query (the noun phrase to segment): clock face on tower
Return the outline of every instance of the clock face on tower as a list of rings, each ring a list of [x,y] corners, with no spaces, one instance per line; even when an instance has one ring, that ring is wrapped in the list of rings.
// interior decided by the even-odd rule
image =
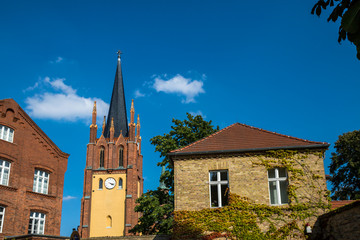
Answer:
[[[105,182],[105,186],[107,189],[111,189],[115,187],[116,183],[116,180],[114,178],[110,177],[106,179]]]

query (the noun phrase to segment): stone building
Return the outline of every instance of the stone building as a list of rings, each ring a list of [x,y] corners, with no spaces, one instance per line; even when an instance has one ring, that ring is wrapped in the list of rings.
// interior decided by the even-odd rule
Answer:
[[[136,225],[139,215],[134,211],[136,199],[143,193],[142,162],[140,128],[139,115],[137,119],[137,125],[134,121],[134,103],[131,104],[130,117],[130,124],[128,125],[120,57],[119,54],[117,65],[116,74],[107,121],[104,121],[100,138],[97,138],[96,109],[96,102],[94,106],[92,118],[92,123],[90,127],[90,139],[87,148],[87,155],[84,179],[84,188],[81,203],[80,227],[79,232],[82,238],[110,236],[122,236],[129,235],[128,231]]]
[[[60,231],[64,177],[65,172],[67,168],[67,162],[69,155],[61,151],[13,99],[0,100],[0,239],[7,236],[30,234],[60,235]]]
[[[296,201],[304,203],[311,201],[322,201],[326,202],[326,182],[323,161],[324,153],[330,144],[322,142],[309,141],[272,132],[238,123],[236,123],[205,138],[195,142],[183,148],[175,150],[169,153],[174,165],[174,181],[175,211],[192,211],[210,208],[220,208],[227,205],[229,193],[238,195],[246,198],[254,204],[263,204],[273,206],[285,207],[290,205],[296,193]],[[295,184],[296,186],[290,196],[289,187]],[[317,217],[307,220],[313,224]]]

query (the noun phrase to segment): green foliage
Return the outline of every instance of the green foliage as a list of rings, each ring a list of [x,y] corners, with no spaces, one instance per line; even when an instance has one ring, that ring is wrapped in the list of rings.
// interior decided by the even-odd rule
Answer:
[[[351,132],[345,133],[339,137],[339,139],[335,142],[335,146],[336,152],[332,153],[330,168],[330,172],[332,175],[331,181],[333,186],[332,191],[335,194],[331,197],[336,200],[341,199],[341,200],[348,199],[360,199],[360,131],[355,130]]]
[[[151,144],[155,146],[155,151],[160,152],[160,156],[164,159],[158,163],[158,166],[165,166],[167,171],[162,175],[160,180],[164,182],[169,190],[173,193],[174,179],[173,170],[173,166],[170,159],[167,154],[171,151],[177,149],[184,147],[194,142],[210,135],[214,133],[219,130],[218,125],[215,129],[211,121],[206,121],[199,115],[195,116],[195,117],[188,113],[187,114],[187,119],[183,120],[183,121],[175,119],[172,120],[173,124],[169,133],[163,135],[159,135],[154,137],[150,139]]]
[[[314,6],[311,13],[320,16],[323,8],[324,10],[329,6],[334,8],[326,21],[331,21],[335,22],[339,17],[342,18],[340,27],[339,28],[339,34],[338,41],[339,43],[343,40],[347,39],[354,44],[357,48],[357,57],[360,61],[360,0],[319,0]],[[334,1],[339,3],[334,7]]]
[[[138,205],[134,208],[136,212],[141,212],[142,216],[140,217],[139,222],[130,232],[134,233],[151,234],[164,234],[169,233],[172,227],[173,223],[172,213],[173,211],[173,201],[174,203],[173,195],[168,194],[168,192],[162,189],[158,188],[157,190],[149,191],[143,194],[137,201]]]
[[[275,206],[270,206],[266,204],[259,204],[254,202],[249,199],[234,194],[230,194],[229,205],[222,208],[203,209],[199,211],[179,211],[174,213],[175,226],[174,229],[174,237],[178,239],[209,239],[208,237],[215,233],[225,235],[232,239],[254,239],[258,240],[273,239],[291,239],[300,237],[304,239],[303,230],[305,225],[311,218],[329,210],[330,206],[329,192],[325,190],[324,178],[312,171],[301,161],[312,155],[322,159],[324,151],[300,152],[288,150],[277,150],[255,155],[247,154],[252,160],[253,167],[262,167],[269,169],[277,167],[286,168],[288,173],[289,179],[288,195],[290,200],[289,205]],[[309,188],[314,190],[309,192]]]
[[[160,156],[164,159],[156,165],[161,166],[166,166],[166,171],[160,176],[160,181],[165,183],[167,189],[158,189],[153,191],[149,191],[136,200],[139,205],[134,210],[143,214],[139,221],[139,223],[130,231],[134,233],[151,234],[168,234],[172,232],[173,223],[174,195],[173,197],[174,179],[173,166],[171,161],[167,154],[173,150],[184,147],[213,133],[219,130],[218,125],[215,129],[211,121],[206,121],[199,115],[195,116],[195,117],[188,113],[187,114],[187,119],[183,120],[172,119],[173,125],[171,127],[171,131],[167,134],[156,136],[150,139],[151,144],[155,145],[155,151],[160,152]]]

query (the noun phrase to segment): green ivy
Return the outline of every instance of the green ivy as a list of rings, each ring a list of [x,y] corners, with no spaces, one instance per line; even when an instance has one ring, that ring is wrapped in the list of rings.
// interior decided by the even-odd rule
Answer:
[[[323,177],[315,173],[304,164],[302,160],[308,158],[309,154],[322,158],[324,155],[324,151],[302,152],[287,150],[279,150],[275,151],[269,151],[264,154],[255,155],[247,155],[251,159],[253,167],[260,166],[270,169],[277,167],[286,168],[288,173],[289,179],[288,193],[290,204],[281,206],[272,206],[265,204],[258,204],[247,198],[234,194],[229,194],[229,205],[221,208],[204,209],[197,211],[174,211],[174,217],[175,223],[173,233],[175,239],[214,239],[210,236],[225,236],[231,239],[253,240],[305,238],[303,231],[306,223],[313,217],[330,209],[330,203],[329,192],[321,187],[323,183]],[[297,191],[305,184],[313,190],[309,196],[298,196]]]

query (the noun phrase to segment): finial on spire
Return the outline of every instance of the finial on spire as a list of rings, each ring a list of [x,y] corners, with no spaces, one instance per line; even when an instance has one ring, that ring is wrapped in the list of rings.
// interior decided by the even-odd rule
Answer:
[[[96,101],[94,101],[93,112],[94,113],[96,113]]]
[[[114,129],[114,119],[112,117],[111,121],[111,125],[110,129]]]
[[[123,53],[119,50],[117,51],[118,59],[119,61],[121,57],[120,55]]]
[[[106,116],[104,116],[104,118],[102,128],[102,134],[104,134],[105,127],[106,121]]]
[[[131,108],[131,110],[134,110],[134,99],[132,99]]]

